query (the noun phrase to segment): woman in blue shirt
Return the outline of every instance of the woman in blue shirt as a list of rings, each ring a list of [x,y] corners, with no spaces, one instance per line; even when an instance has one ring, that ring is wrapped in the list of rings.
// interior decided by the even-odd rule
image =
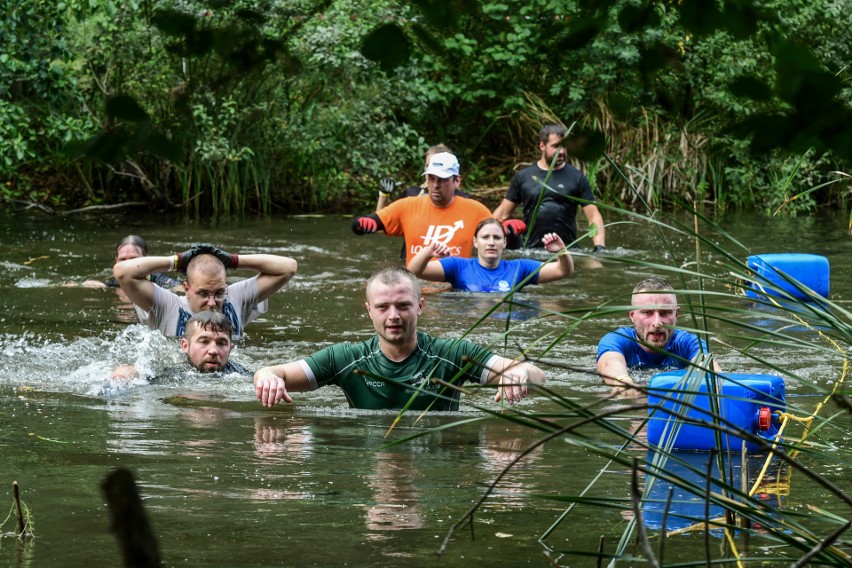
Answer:
[[[501,260],[507,243],[502,223],[493,218],[486,218],[478,224],[475,232],[474,243],[478,258],[463,258],[450,255],[450,249],[442,243],[433,242],[423,248],[408,264],[408,269],[417,276],[426,280],[448,282],[456,289],[478,292],[508,292],[518,285],[545,283],[564,278],[573,273],[573,261],[562,240],[556,233],[547,233],[542,239],[543,247],[551,253],[560,253],[556,261],[545,263],[529,259]]]

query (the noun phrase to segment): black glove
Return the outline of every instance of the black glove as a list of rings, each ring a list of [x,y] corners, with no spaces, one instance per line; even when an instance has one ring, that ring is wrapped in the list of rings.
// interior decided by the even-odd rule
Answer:
[[[603,245],[595,245],[593,248],[593,253],[598,254],[605,254],[607,250],[605,246]]]
[[[189,263],[195,257],[200,254],[211,254],[221,261],[226,269],[236,268],[239,263],[238,255],[229,253],[219,248],[207,243],[199,243],[191,245],[193,246],[186,251],[177,255],[178,261],[175,268],[180,272],[185,273]]]
[[[380,196],[390,197],[395,188],[396,184],[392,178],[382,178],[380,181],[380,188],[379,192]]]

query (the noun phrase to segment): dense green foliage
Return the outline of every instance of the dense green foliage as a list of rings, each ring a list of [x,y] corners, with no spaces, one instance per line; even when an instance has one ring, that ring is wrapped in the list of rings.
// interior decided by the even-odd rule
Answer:
[[[69,207],[146,200],[157,206],[183,206],[198,213],[350,210],[369,206],[378,176],[390,175],[414,181],[426,146],[442,141],[460,154],[468,185],[497,200],[517,164],[535,157],[538,126],[546,120],[575,124],[570,148],[596,182],[603,199],[630,205],[641,197],[657,204],[681,198],[709,201],[719,207],[755,207],[772,212],[790,196],[833,178],[832,170],[849,171],[852,152],[847,132],[852,110],[848,70],[852,16],[840,0],[699,1],[531,0],[522,4],[471,0],[347,0],[79,1],[43,1],[21,4],[4,1],[5,18],[0,25],[0,174],[6,199]],[[797,200],[787,211],[803,211],[844,194],[840,184]]]

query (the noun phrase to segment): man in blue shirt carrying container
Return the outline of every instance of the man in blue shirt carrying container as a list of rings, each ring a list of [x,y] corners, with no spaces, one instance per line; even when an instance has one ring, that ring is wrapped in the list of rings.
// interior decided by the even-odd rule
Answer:
[[[635,385],[628,372],[629,368],[653,367],[666,368],[685,368],[696,355],[709,352],[706,343],[693,333],[676,329],[679,307],[672,287],[664,280],[657,278],[648,278],[635,286],[631,300],[631,309],[628,314],[634,326],[621,328],[605,335],[598,344],[597,370],[605,383],[614,387],[618,391],[636,391],[630,388]],[[721,372],[720,366],[714,361],[714,371]]]

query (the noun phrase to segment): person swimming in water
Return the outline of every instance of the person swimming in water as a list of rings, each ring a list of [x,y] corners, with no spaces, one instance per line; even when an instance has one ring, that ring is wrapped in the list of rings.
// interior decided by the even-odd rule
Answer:
[[[146,241],[141,237],[137,235],[127,235],[117,243],[114,264],[125,260],[148,256],[148,247]],[[155,284],[163,288],[168,289],[174,288],[180,285],[180,281],[160,272],[156,272],[149,275],[148,279]],[[104,281],[89,279],[80,284],[81,287],[93,288],[119,288],[119,284],[115,276]]]

